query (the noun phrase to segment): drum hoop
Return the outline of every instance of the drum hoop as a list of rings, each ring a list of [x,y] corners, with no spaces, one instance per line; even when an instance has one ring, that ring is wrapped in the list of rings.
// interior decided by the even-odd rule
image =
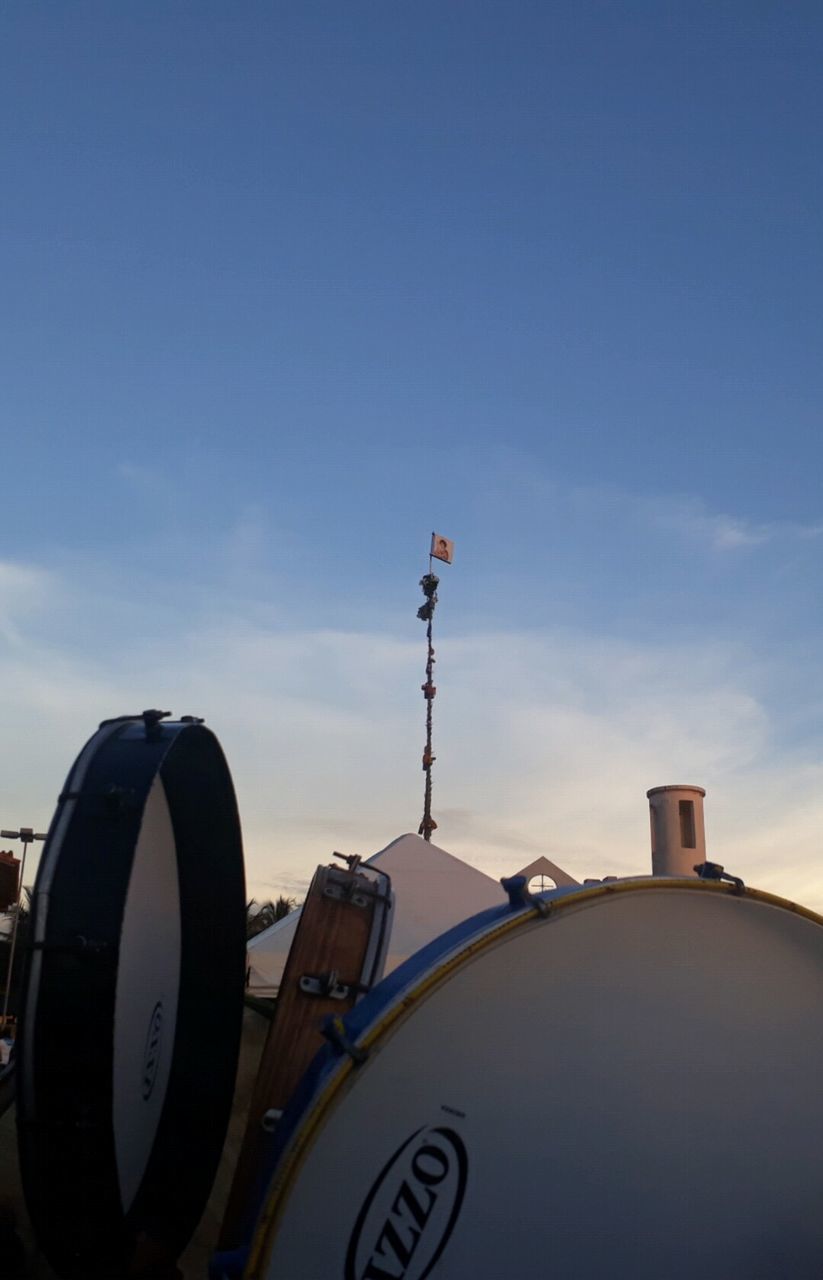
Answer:
[[[397,992],[383,1014],[377,1016],[356,1042],[358,1048],[368,1051],[383,1034],[396,1023],[405,1019],[416,1006],[465,963],[509,934],[524,926],[552,922],[562,910],[632,891],[682,889],[738,897],[785,910],[823,927],[823,915],[772,893],[747,887],[742,889],[731,883],[690,878],[644,877],[586,887],[577,892],[542,897],[535,906],[506,919],[473,941],[450,952],[415,982]],[[310,1153],[322,1124],[338,1094],[358,1064],[348,1054],[310,1104],[304,1122],[298,1126],[268,1187],[251,1242],[244,1280],[261,1280],[263,1269],[269,1262],[275,1239],[296,1179]]]
[[[137,1190],[131,1203],[100,1215],[100,1237],[109,1249],[134,1244],[145,1221],[158,1220],[157,1205],[166,1189],[163,1156],[181,1129],[171,1106],[183,1093],[187,1056],[177,1052],[178,1039],[185,1040],[185,1027],[199,1018],[208,998],[222,1023],[224,1051],[219,1067],[210,1068],[210,1126],[200,1123],[190,1143],[196,1153],[191,1162],[198,1179],[180,1191],[177,1203],[184,1206],[174,1247],[186,1227],[181,1250],[202,1214],[211,1186],[204,1182],[216,1168],[220,1150],[211,1134],[228,1118],[240,1039],[245,945],[242,905],[246,902],[242,862],[242,836],[231,774],[220,741],[200,720],[166,720],[151,737],[144,717],[124,717],[105,723],[85,744],[71,767],[51,825],[33,899],[34,938],[42,949],[35,950],[26,988],[18,1070],[18,1120],[24,1192],[41,1246],[48,1259],[68,1255],[46,1215],[49,1197],[66,1182],[62,1168],[47,1179],[34,1178],[53,1117],[43,1120],[45,1092],[39,1079],[46,1050],[35,1038],[34,1025],[44,991],[52,991],[63,977],[50,960],[51,972],[43,973],[43,949],[68,910],[65,902],[54,905],[54,875],[72,867],[78,841],[73,823],[101,798],[89,782],[99,774],[134,784],[134,804],[129,806],[129,826],[135,826],[134,838],[117,836],[125,851],[121,869],[107,878],[118,915],[108,932],[115,938],[100,962],[112,986],[101,1033],[114,1035],[115,993],[123,940],[119,934],[148,798],[155,783],[161,783],[174,831],[181,931],[177,1013],[172,1029],[171,1065],[164,1102]],[[226,847],[220,846],[204,864],[198,852],[199,828],[192,820],[193,789],[180,774],[192,759],[205,772],[225,827]],[[219,955],[228,962],[206,992],[202,958],[215,947],[202,922],[218,891],[220,909],[234,912],[233,923],[220,933]],[[95,1132],[102,1135],[94,1157],[108,1186],[116,1185],[117,1169],[112,1108],[104,1096],[95,1110]],[[186,924],[182,912],[184,885],[191,908],[191,921]],[[145,740],[152,746],[142,759],[130,749]],[[96,1013],[89,995],[77,1016]],[[184,963],[200,976],[184,985]],[[62,1135],[52,1144],[61,1154],[70,1141]],[[101,1072],[113,1066],[113,1050],[102,1059]],[[90,844],[104,843],[99,829]],[[217,866],[220,874],[205,876]]]

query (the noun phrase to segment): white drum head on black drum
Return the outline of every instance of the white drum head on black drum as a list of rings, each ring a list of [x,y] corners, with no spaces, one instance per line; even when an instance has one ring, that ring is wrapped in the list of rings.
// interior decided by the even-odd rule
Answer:
[[[72,767],[47,839],[34,889],[32,934],[18,1060],[18,1126],[23,1184],[37,1239],[58,1274],[68,1280],[109,1280],[129,1274],[162,1274],[182,1252],[205,1206],[221,1151],[233,1095],[242,1014],[245,970],[245,894],[239,818],[229,770],[216,737],[195,718],[167,722],[159,712],[103,723]]]

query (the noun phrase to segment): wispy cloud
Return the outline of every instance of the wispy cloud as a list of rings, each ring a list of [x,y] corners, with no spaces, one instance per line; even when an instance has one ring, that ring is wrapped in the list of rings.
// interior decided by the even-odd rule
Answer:
[[[180,490],[166,470],[158,466],[152,467],[130,461],[123,461],[116,466],[116,474],[126,488],[142,501],[150,503],[154,507],[162,507],[170,510],[179,499]]]
[[[742,516],[713,512],[697,500],[673,497],[662,499],[638,499],[640,507],[656,527],[674,533],[717,552],[732,552],[756,548],[780,541],[793,541],[814,539],[823,535],[823,524],[788,521],[758,522]]]
[[[564,485],[557,481],[550,482],[526,473],[525,465],[521,463],[524,470],[523,486],[542,486],[545,502],[575,529],[606,523],[611,530],[624,534],[633,528],[649,530],[712,553],[728,553],[755,549],[771,544],[789,544],[817,539],[823,536],[823,522],[803,522],[791,520],[761,521],[744,512],[713,509],[701,499],[688,494],[671,491],[656,495],[635,492],[612,485]]]
[[[39,567],[0,559],[0,641],[18,648],[23,642],[23,624],[33,616],[47,609],[57,589],[57,580],[53,574]]]
[[[436,733],[435,811],[442,845],[494,875],[511,873],[542,851],[576,876],[645,872],[649,865],[646,788],[678,780],[706,785],[711,852],[740,874],[791,895],[799,885],[807,902],[823,905],[823,870],[818,870],[818,833],[823,827],[823,762],[792,759],[775,746],[773,718],[759,690],[758,666],[745,649],[710,639],[698,644],[639,644],[579,631],[483,632],[440,645]],[[132,632],[94,658],[60,644],[60,609],[49,619],[47,582],[58,600],[73,598],[94,632],[114,632],[123,609],[123,592],[39,577],[36,570],[7,566],[0,582],[28,586],[42,609],[21,645],[0,648],[0,677],[7,734],[0,747],[2,823],[46,823],[66,771],[85,737],[106,716],[162,704],[177,713],[203,714],[221,739],[233,770],[246,837],[250,893],[297,892],[335,848],[367,855],[419,822],[422,794],[423,701],[420,695],[420,643],[382,632],[270,628],[234,609],[221,619],[207,612],[129,614]]]
[[[705,530],[712,545],[718,550],[731,550],[761,545],[775,537],[774,527],[756,525],[723,515],[707,518]]]

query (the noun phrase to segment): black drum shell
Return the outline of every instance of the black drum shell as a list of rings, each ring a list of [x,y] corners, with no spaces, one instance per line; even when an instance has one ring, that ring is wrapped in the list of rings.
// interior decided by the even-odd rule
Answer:
[[[186,1245],[206,1202],[220,1155],[232,1100],[242,1016],[245,968],[245,891],[239,818],[230,774],[216,737],[200,723],[127,721],[102,726],[73,767],[52,823],[34,890],[33,948],[29,959],[19,1052],[18,1132],[23,1187],[38,1242],[61,1277],[117,1277],[140,1263],[140,1256],[173,1261]],[[158,775],[165,793],[174,836],[180,908],[179,986],[171,1063],[160,1122],[137,1193],[124,1211],[118,1186],[113,1109],[114,1022],[121,926],[146,799]]]

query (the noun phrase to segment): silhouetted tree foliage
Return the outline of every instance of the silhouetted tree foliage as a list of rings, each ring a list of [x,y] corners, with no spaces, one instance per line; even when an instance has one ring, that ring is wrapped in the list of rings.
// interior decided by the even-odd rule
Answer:
[[[268,900],[259,904],[254,898],[246,905],[246,928],[247,938],[252,938],[289,914],[297,905],[296,899],[280,895],[276,901]]]

